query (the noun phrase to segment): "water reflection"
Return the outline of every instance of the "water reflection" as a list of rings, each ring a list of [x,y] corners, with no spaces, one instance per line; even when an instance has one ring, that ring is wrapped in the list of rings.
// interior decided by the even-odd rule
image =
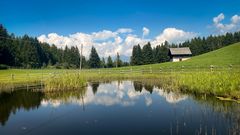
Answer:
[[[24,109],[26,110],[37,109],[40,105],[44,95],[42,92],[35,92],[23,90],[18,90],[16,91],[10,92],[6,92],[0,93],[0,121],[2,125],[6,125],[5,124],[9,117],[11,113],[15,114],[18,110],[23,108]]]
[[[26,112],[37,113],[41,107],[41,109],[48,109],[52,108],[61,110],[70,106],[81,107],[83,111],[87,111],[87,116],[83,116],[79,115],[79,112],[74,116],[80,121],[86,117],[94,117],[98,115],[104,114],[105,121],[111,121],[105,119],[116,119],[109,125],[105,125],[106,127],[110,126],[116,126],[127,129],[127,125],[118,125],[117,123],[125,122],[123,118],[127,117],[130,125],[129,126],[135,125],[136,127],[141,127],[140,122],[144,121],[149,129],[149,132],[142,131],[140,132],[140,129],[144,129],[144,127],[138,129],[140,133],[153,133],[150,131],[156,131],[157,133],[170,134],[217,134],[221,133],[226,134],[236,134],[240,133],[239,129],[240,117],[240,105],[233,102],[226,102],[220,101],[213,97],[205,97],[188,95],[177,92],[165,91],[158,86],[148,82],[130,81],[114,81],[112,82],[90,82],[87,87],[82,89],[71,91],[48,92],[25,90],[18,90],[11,92],[4,92],[0,93],[0,122],[3,127],[8,126],[8,120],[16,114],[17,115],[20,110],[25,110]],[[101,108],[106,108],[103,110],[107,110],[110,112],[102,112]],[[116,115],[119,117],[111,117]],[[10,127],[14,125],[10,123]],[[1,132],[1,126],[0,128],[0,134]],[[133,133],[138,133],[137,131]]]
[[[96,94],[97,91],[99,86],[99,82],[91,82],[93,83],[89,83],[89,84],[92,88],[93,93]]]

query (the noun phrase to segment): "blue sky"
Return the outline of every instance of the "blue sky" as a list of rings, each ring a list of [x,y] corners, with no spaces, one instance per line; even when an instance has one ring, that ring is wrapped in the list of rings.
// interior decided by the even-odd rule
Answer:
[[[151,29],[151,35],[157,34],[166,27],[174,27],[186,30],[187,31],[193,31],[205,35],[211,32],[207,27],[207,26],[212,24],[212,18],[222,12],[226,17],[230,17],[236,14],[240,14],[240,1],[236,0],[161,0],[94,0],[38,0],[1,0],[0,17],[0,21],[11,32],[13,32],[19,35],[27,34],[35,36],[52,32],[56,32],[62,35],[66,35],[80,31],[88,33],[89,32],[99,31],[105,29],[115,30],[121,27],[128,27],[136,30],[136,32],[141,32],[141,28],[145,26]]]
[[[38,37],[42,35],[47,36],[40,38],[49,43],[56,43],[55,41],[49,40],[48,34],[53,33],[58,34],[50,36],[54,36],[70,38],[69,34],[83,33],[92,35],[93,32],[100,32],[104,30],[108,30],[115,33],[120,28],[128,28],[132,30],[132,32],[127,32],[125,34],[116,34],[125,41],[130,34],[139,39],[134,42],[135,44],[142,36],[144,26],[150,31],[145,36],[150,42],[156,39],[168,28],[175,28],[167,31],[166,32],[179,30],[192,33],[192,36],[187,35],[190,37],[199,36],[206,36],[212,34],[217,34],[221,31],[222,33],[236,30],[237,26],[229,28],[231,21],[231,17],[235,16],[236,21],[239,26],[240,4],[240,0],[84,0],[20,0],[1,0],[0,17],[0,22],[7,28],[9,32],[13,32],[17,35],[21,35],[26,34]],[[105,40],[101,43],[111,42],[116,36],[110,36],[108,41]],[[214,25],[213,18],[217,16],[220,20],[215,23]],[[163,35],[159,39],[170,39]],[[127,43],[118,42],[123,46]],[[180,39],[175,39],[172,41],[176,41]],[[96,42],[90,42],[98,44]],[[123,48],[122,51],[126,51]]]

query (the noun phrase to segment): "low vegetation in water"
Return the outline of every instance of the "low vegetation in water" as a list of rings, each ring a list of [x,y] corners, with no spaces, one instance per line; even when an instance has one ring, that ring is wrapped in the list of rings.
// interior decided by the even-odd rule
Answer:
[[[184,72],[186,71],[162,72],[128,72],[130,71],[122,72],[117,72],[113,70],[106,71],[96,70],[85,70],[81,71],[73,70],[48,70],[49,73],[45,72],[43,76],[44,80],[41,80],[42,77],[35,71],[36,76],[29,80],[35,81],[37,85],[41,83],[45,86],[45,91],[52,91],[69,90],[78,89],[87,85],[87,81],[103,81],[122,80],[127,79],[145,81],[151,81],[156,84],[167,90],[172,90],[185,92],[189,92],[199,94],[205,94],[218,96],[225,97],[229,97],[233,99],[240,99],[240,70],[236,70],[214,71],[192,71]],[[12,82],[11,81],[1,82],[2,89],[7,86],[12,86],[13,83],[19,84],[19,82],[24,82],[24,79],[18,81]],[[15,74],[15,77],[24,75],[20,72],[19,74]],[[28,80],[25,78],[25,84],[29,84]],[[34,73],[31,73],[31,76],[34,76]],[[9,83],[9,85],[6,84]]]
[[[219,96],[224,97],[230,97],[234,99],[240,99],[240,72],[229,72],[226,71],[222,72],[206,72],[202,73],[202,72],[177,75],[175,75],[176,79],[176,84],[181,91],[188,92],[204,94]]]
[[[80,72],[74,73],[70,73],[66,72],[61,74],[60,74],[49,77],[48,79],[44,81],[44,90],[47,91],[52,91],[67,90],[71,89],[72,90],[76,90],[80,88],[85,87],[87,84],[87,82],[84,76],[79,73]]]
[[[240,99],[240,71],[236,72],[226,71],[217,72],[219,71],[215,71],[211,72],[174,72],[156,73],[158,74],[150,73],[139,73],[115,74],[107,75],[109,74],[93,73],[86,73],[86,79],[92,81],[105,80],[124,79],[128,79],[144,81],[150,81],[157,85],[167,90],[172,90],[184,92],[188,92],[198,94],[204,94],[225,97],[229,97],[235,99]]]

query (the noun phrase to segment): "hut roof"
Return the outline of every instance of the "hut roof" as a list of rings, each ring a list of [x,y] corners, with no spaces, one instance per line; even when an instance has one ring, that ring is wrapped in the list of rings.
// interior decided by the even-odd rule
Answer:
[[[169,50],[171,55],[191,55],[192,54],[190,49],[188,48],[190,47],[184,47],[182,48],[170,48]]]

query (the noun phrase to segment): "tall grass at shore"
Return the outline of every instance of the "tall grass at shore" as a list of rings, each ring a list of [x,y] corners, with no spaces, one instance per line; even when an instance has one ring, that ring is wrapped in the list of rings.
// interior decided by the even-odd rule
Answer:
[[[15,76],[13,81],[9,80],[8,78],[0,77],[3,81],[0,82],[2,90],[8,88],[10,88],[16,84],[21,86],[25,86],[31,84],[38,84],[42,83],[44,85],[45,91],[56,91],[74,89],[78,89],[83,87],[87,85],[87,81],[103,81],[124,80],[128,79],[129,80],[150,81],[158,85],[167,90],[179,91],[200,94],[207,94],[217,96],[234,98],[235,99],[240,99],[240,70],[210,71],[202,70],[188,71],[160,72],[123,72],[114,72],[116,71],[108,72],[103,72],[99,70],[91,70],[89,71],[85,70],[81,71],[75,70],[52,70],[46,71],[36,70],[30,71],[28,79],[25,72],[21,71],[16,72],[13,70],[15,72]]]
[[[240,100],[240,71],[230,72],[232,71],[222,71],[220,72],[169,72],[154,74],[147,73],[143,74],[138,73],[120,74],[113,74],[91,73],[85,73],[85,76],[86,80],[91,81],[97,81],[101,80],[103,81],[116,80],[120,80],[127,79],[140,81],[144,82],[145,81],[151,82],[167,90],[179,91],[184,92],[188,92],[198,94],[204,94],[225,97],[229,97],[233,99],[237,99]]]
[[[85,87],[87,84],[87,82],[84,76],[79,74],[80,73],[66,73],[68,72],[60,74],[59,75],[50,77],[46,80],[44,82],[44,90],[47,91],[56,91],[67,90],[71,89],[72,90],[76,90],[80,88]]]
[[[199,94],[205,94],[218,96],[225,97],[230,97],[234,99],[240,99],[240,72],[228,72],[224,71],[226,72],[210,72],[200,73],[202,72],[195,73],[176,75],[175,74],[176,80],[176,84],[179,90],[185,92],[189,92]]]

